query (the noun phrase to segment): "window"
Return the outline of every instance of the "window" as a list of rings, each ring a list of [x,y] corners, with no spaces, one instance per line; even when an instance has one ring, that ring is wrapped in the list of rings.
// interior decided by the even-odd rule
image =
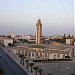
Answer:
[[[34,57],[34,53],[32,53],[32,57]]]
[[[42,53],[40,53],[40,57],[42,57]]]
[[[58,53],[58,59],[59,57],[60,53],[59,55]]]
[[[47,57],[47,53],[45,53],[45,57]]]

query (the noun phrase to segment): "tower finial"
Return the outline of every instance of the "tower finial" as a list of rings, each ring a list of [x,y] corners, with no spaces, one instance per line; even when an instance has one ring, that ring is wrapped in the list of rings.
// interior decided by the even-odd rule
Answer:
[[[40,21],[40,16],[39,19]]]
[[[40,17],[38,20],[38,23],[41,23]]]

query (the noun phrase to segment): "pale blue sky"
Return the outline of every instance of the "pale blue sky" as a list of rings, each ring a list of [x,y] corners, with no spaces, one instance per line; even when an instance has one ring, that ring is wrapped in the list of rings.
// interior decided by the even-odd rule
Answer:
[[[42,34],[45,35],[63,35],[64,33],[68,34],[71,33],[69,34],[74,34],[74,0],[0,0],[0,34],[10,34],[14,32],[14,33],[19,34],[25,34],[23,35],[31,34],[35,35],[35,29],[36,23],[39,17],[40,17],[42,23],[43,29]]]

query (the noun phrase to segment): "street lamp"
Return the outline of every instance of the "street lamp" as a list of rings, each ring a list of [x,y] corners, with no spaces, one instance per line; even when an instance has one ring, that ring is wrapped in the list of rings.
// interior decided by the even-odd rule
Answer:
[[[1,54],[0,56],[0,64],[1,62]]]
[[[1,59],[1,54],[0,57]]]
[[[15,60],[16,50],[16,49],[13,49],[14,58]]]
[[[61,59],[59,62],[59,69],[60,71],[61,63]]]

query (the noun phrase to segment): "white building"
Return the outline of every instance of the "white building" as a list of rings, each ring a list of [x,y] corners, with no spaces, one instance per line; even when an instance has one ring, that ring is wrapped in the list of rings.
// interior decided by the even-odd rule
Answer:
[[[34,39],[35,39],[35,36],[31,35],[23,35],[22,38],[25,39],[29,40]]]
[[[9,43],[13,44],[11,43],[13,43],[13,39],[3,39],[3,40],[2,44],[6,46],[8,46]]]
[[[29,58],[32,58],[32,59],[64,59],[65,58],[65,56],[70,56],[70,58],[72,58],[72,53],[73,53],[72,50],[53,50],[53,49],[47,49],[47,50],[44,50],[42,49],[42,50],[41,49],[29,49],[28,50],[27,49],[25,50],[25,49],[22,49],[22,48],[20,49],[17,48],[16,50],[19,50],[17,51],[19,54],[23,52],[24,52],[23,54],[26,54]],[[22,49],[22,50],[21,49]],[[22,51],[22,52],[21,51]],[[24,52],[25,51],[25,52]]]
[[[12,35],[11,33],[11,38],[15,38],[16,36],[17,35],[13,33]]]
[[[73,39],[66,39],[66,44],[70,44],[70,46],[73,42]]]

